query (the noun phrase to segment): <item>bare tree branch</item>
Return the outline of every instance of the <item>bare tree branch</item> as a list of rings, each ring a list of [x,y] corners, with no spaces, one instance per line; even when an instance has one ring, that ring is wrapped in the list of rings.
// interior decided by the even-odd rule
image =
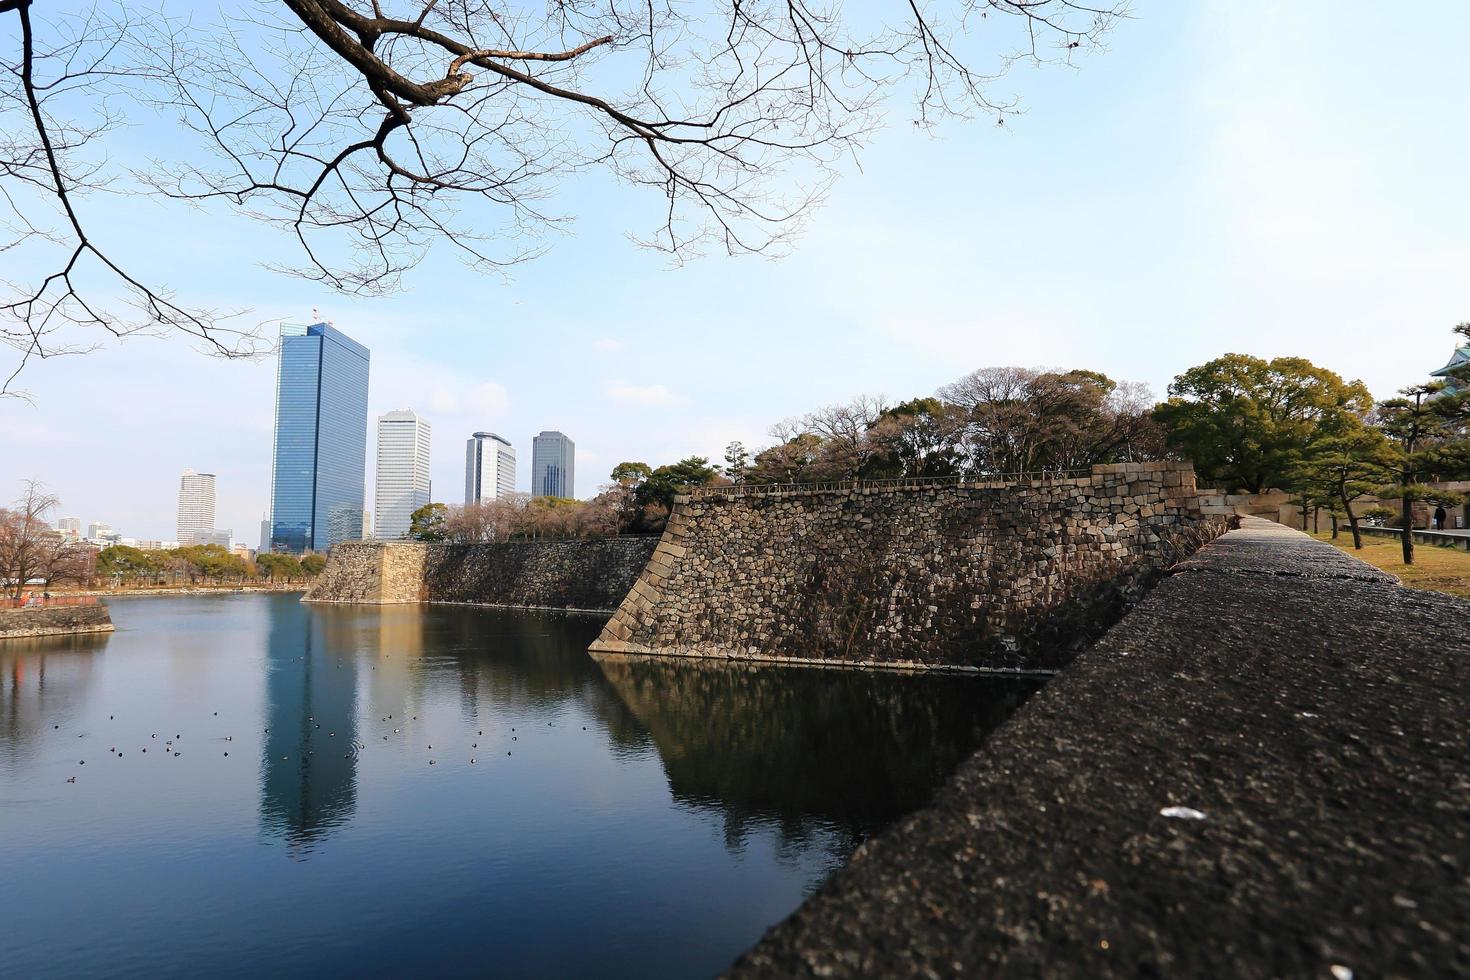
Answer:
[[[0,338],[27,360],[69,350],[55,333],[63,326],[98,328],[119,337],[140,330],[184,332],[221,354],[239,350],[217,313],[189,309],[128,272],[87,230],[77,198],[119,176],[88,150],[118,123],[107,98],[126,98],[173,118],[199,137],[211,161],[171,160],[126,175],[127,184],[205,209],[224,207],[282,228],[300,249],[300,262],[268,264],[347,292],[387,292],[434,247],[449,247],[474,268],[492,272],[540,253],[545,233],[567,220],[546,207],[562,179],[597,167],[653,197],[657,223],[638,240],[678,259],[714,246],[729,253],[778,251],[798,233],[837,173],[877,127],[891,121],[890,94],[911,92],[916,126],[951,116],[1003,119],[1019,110],[1014,97],[991,97],[993,85],[1017,60],[1069,62],[1078,48],[1093,48],[1123,12],[1122,2],[1069,0],[909,0],[889,10],[846,12],[833,0],[560,0],[548,5],[510,0],[262,0],[222,11],[215,22],[197,25],[190,13],[92,15],[47,25],[58,40],[38,49],[28,0],[0,0],[0,14],[16,14],[21,27],[19,55],[0,67],[0,211],[1,249],[58,248],[54,269],[32,284],[3,283]],[[119,318],[81,278],[85,266],[131,296],[138,315]],[[46,102],[84,96],[91,111],[62,118]],[[49,202],[58,220],[53,228],[30,211],[38,200]]]

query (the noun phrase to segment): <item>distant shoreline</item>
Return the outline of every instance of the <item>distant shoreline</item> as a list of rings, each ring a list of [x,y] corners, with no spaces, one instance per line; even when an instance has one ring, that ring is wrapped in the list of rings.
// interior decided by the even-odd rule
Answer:
[[[306,592],[310,586],[308,582],[276,585],[236,585],[180,586],[128,589],[98,589],[57,592],[51,594],[56,597],[77,596],[120,597],[152,596],[204,595],[267,592],[298,593]]]

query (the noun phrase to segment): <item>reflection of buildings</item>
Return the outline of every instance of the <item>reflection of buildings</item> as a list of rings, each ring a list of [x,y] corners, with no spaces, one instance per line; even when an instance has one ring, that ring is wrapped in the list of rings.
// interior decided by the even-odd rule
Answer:
[[[58,707],[83,702],[85,690],[91,685],[96,653],[103,652],[112,634],[81,634],[76,636],[8,639],[0,647],[0,768],[13,768],[40,747],[40,741]]]
[[[356,705],[357,664],[351,636],[337,635],[333,617],[319,617],[298,603],[284,602],[273,613],[267,644],[266,732],[261,771],[260,824],[267,835],[283,837],[294,850],[306,850],[352,816],[356,801],[357,710]]]
[[[382,606],[362,616],[360,649],[365,664],[369,665],[367,694],[370,718],[384,718],[391,715],[401,720],[411,714],[410,707],[420,701],[422,677],[418,662],[424,653],[424,630],[425,610],[418,606]]]
[[[860,840],[926,802],[943,779],[1038,686],[1041,682],[791,668],[706,661],[598,658],[606,679],[654,736],[674,797],[692,805],[716,808],[724,815],[727,841],[737,845],[753,820],[776,821],[786,842],[801,842],[818,830],[837,830]]]

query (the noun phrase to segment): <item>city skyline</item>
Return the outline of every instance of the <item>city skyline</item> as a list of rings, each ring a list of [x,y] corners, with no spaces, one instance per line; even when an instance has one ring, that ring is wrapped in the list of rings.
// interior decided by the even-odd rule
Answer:
[[[665,257],[628,246],[626,234],[648,215],[639,191],[574,180],[550,207],[577,220],[542,256],[499,277],[469,275],[446,249],[406,276],[402,294],[354,298],[269,270],[277,240],[265,229],[238,223],[161,202],[100,195],[88,202],[94,235],[113,244],[136,240],[140,214],[169,234],[150,236],[138,272],[179,286],[181,297],[211,308],[246,311],[235,327],[302,321],[315,306],[374,351],[370,414],[412,401],[445,439],[493,429],[524,450],[542,428],[576,434],[584,498],[624,459],[659,464],[695,454],[718,460],[730,439],[768,446],[770,425],[861,392],[916,398],[982,365],[1084,367],[1148,385],[1157,398],[1176,374],[1228,351],[1301,356],[1366,384],[1379,399],[1424,378],[1426,349],[1451,354],[1443,331],[1465,317],[1459,279],[1470,207],[1456,168],[1470,150],[1470,134],[1440,121],[1458,116],[1470,82],[1436,72],[1470,22],[1470,7],[1444,6],[1428,39],[1384,9],[1346,19],[1306,4],[1248,13],[1227,6],[1143,3],[1081,70],[1028,73],[1017,87],[1027,112],[1001,126],[956,123],[923,130],[902,114],[890,120],[780,261],[709,256],[671,269]],[[190,343],[138,337],[85,355],[31,363],[23,381],[33,400],[1,406],[0,449],[15,477],[44,479],[70,514],[100,518],[147,538],[172,537],[177,474],[188,465],[214,470],[220,481],[217,522],[242,532],[269,506],[274,357],[229,361],[201,356]],[[168,378],[149,393],[147,410],[102,411],[76,391],[110,392],[126,378]],[[439,497],[459,495],[464,459],[452,451],[432,461]],[[144,164],[156,149],[140,137],[113,147],[120,162]],[[530,490],[529,466],[521,465],[517,490]],[[231,452],[206,458],[199,448],[218,444]]]

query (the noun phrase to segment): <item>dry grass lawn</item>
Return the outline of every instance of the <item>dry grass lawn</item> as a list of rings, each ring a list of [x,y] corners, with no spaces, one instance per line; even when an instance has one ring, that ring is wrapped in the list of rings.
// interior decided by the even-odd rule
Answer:
[[[1354,551],[1350,531],[1344,526],[1338,538],[1333,541],[1329,532],[1313,535],[1397,577],[1408,587],[1442,592],[1470,600],[1470,552],[1416,542],[1414,566],[1406,566],[1402,563],[1401,546],[1398,539],[1364,534],[1362,551]]]

